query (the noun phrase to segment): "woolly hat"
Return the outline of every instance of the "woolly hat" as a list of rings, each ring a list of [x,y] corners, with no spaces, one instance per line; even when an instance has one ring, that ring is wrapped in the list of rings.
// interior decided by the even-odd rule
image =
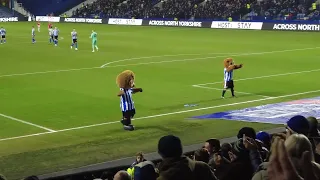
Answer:
[[[247,135],[245,136],[249,137],[253,139],[256,139],[256,133],[254,129],[250,127],[242,127],[244,128],[240,129],[237,136],[238,138],[239,139],[243,137],[243,135]]]
[[[287,125],[290,129],[299,134],[302,134],[307,136],[310,128],[308,120],[303,116],[299,115],[293,117],[287,121]]]
[[[270,143],[271,139],[271,137],[269,133],[263,131],[259,131],[256,136],[256,140],[257,139],[263,142],[264,143]]]
[[[159,140],[158,145],[158,153],[164,158],[180,157],[182,154],[183,153],[181,140],[177,137],[173,135],[167,135],[169,136],[164,136]]]
[[[150,161],[144,161],[134,166],[134,180],[156,180],[157,176],[156,171],[155,173],[155,168],[154,164]]]

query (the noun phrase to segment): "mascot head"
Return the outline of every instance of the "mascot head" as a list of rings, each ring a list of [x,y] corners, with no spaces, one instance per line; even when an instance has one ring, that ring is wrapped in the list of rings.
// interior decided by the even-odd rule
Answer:
[[[116,84],[117,84],[119,88],[128,89],[132,88],[136,85],[134,85],[135,75],[131,70],[126,70],[122,72],[117,76],[116,80]]]
[[[232,65],[234,64],[234,62],[232,58],[226,58],[224,61],[224,67],[227,68]]]

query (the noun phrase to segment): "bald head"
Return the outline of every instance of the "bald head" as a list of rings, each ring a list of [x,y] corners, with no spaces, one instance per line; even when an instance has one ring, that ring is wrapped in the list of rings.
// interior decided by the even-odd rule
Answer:
[[[131,177],[130,176],[127,172],[122,170],[123,171],[119,171],[115,174],[114,179],[115,180],[131,180]]]

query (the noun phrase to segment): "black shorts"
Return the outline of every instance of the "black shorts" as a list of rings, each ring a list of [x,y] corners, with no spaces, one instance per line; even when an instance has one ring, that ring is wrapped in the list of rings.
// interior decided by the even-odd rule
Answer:
[[[51,39],[54,39],[54,37],[55,36],[51,35]]]
[[[57,40],[58,40],[58,36],[54,36],[54,39]]]
[[[3,40],[5,37],[5,35],[0,36],[2,37]]]
[[[133,110],[123,111],[122,112],[123,118],[129,119],[133,118],[136,112],[135,113],[135,109],[131,109]]]
[[[229,80],[231,81],[226,81],[224,87],[224,88],[229,89],[230,88],[234,88],[234,84],[233,80]]]
[[[73,43],[77,43],[77,39],[73,39]]]

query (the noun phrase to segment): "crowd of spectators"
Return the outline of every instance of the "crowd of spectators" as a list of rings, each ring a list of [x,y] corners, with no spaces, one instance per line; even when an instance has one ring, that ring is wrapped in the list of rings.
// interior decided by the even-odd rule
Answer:
[[[166,0],[162,1],[156,0],[99,0],[93,3],[84,5],[73,13],[74,16],[79,17],[97,16],[101,18],[105,17],[126,18],[161,18],[194,19],[214,19],[212,20],[226,19],[230,17],[237,19],[250,15],[250,17],[255,16],[263,17],[267,19],[300,19],[314,12],[314,9],[311,8],[314,1],[310,0]],[[319,15],[319,11],[316,11],[315,15]]]
[[[320,179],[320,162],[319,153],[320,147],[318,121],[313,117],[306,118],[302,116],[295,116],[287,121],[286,130],[284,133],[275,134],[271,135],[266,132],[259,131],[257,134],[253,128],[247,127],[240,129],[237,135],[238,140],[232,144],[227,143],[221,144],[218,139],[208,139],[201,148],[194,152],[192,156],[188,157],[184,155],[181,140],[177,137],[173,135],[163,136],[158,143],[158,153],[162,157],[162,161],[155,166],[151,161],[145,160],[142,153],[137,154],[137,161],[127,170],[120,171],[115,175],[114,180],[175,180],[179,179],[188,180],[266,180],[270,179],[275,180],[316,180]]]
[[[158,152],[162,159],[158,164],[148,161],[141,152],[137,154],[135,162],[128,169],[120,170],[113,176],[105,172],[102,177],[94,180],[162,180],[259,180],[320,180],[320,137],[318,120],[312,116],[307,118],[297,115],[288,120],[283,133],[273,134],[272,135],[262,131],[256,133],[254,129],[250,127],[244,127],[240,129],[237,135],[237,140],[232,144],[226,143],[221,144],[218,139],[209,139],[197,150],[189,157],[183,154],[183,148],[181,140],[177,136],[169,135],[161,137],[158,143]],[[24,180],[38,180],[36,176],[30,176]],[[0,176],[1,180],[6,178]]]
[[[143,18],[147,16],[147,11],[148,13],[152,6],[150,0],[125,0],[127,1],[119,0],[112,0],[108,1],[104,0],[99,0],[95,2],[88,4],[83,4],[81,8],[77,9],[73,12],[73,16],[80,17],[88,17],[97,16],[103,18],[103,17],[126,18],[130,18],[134,17],[139,18]]]

